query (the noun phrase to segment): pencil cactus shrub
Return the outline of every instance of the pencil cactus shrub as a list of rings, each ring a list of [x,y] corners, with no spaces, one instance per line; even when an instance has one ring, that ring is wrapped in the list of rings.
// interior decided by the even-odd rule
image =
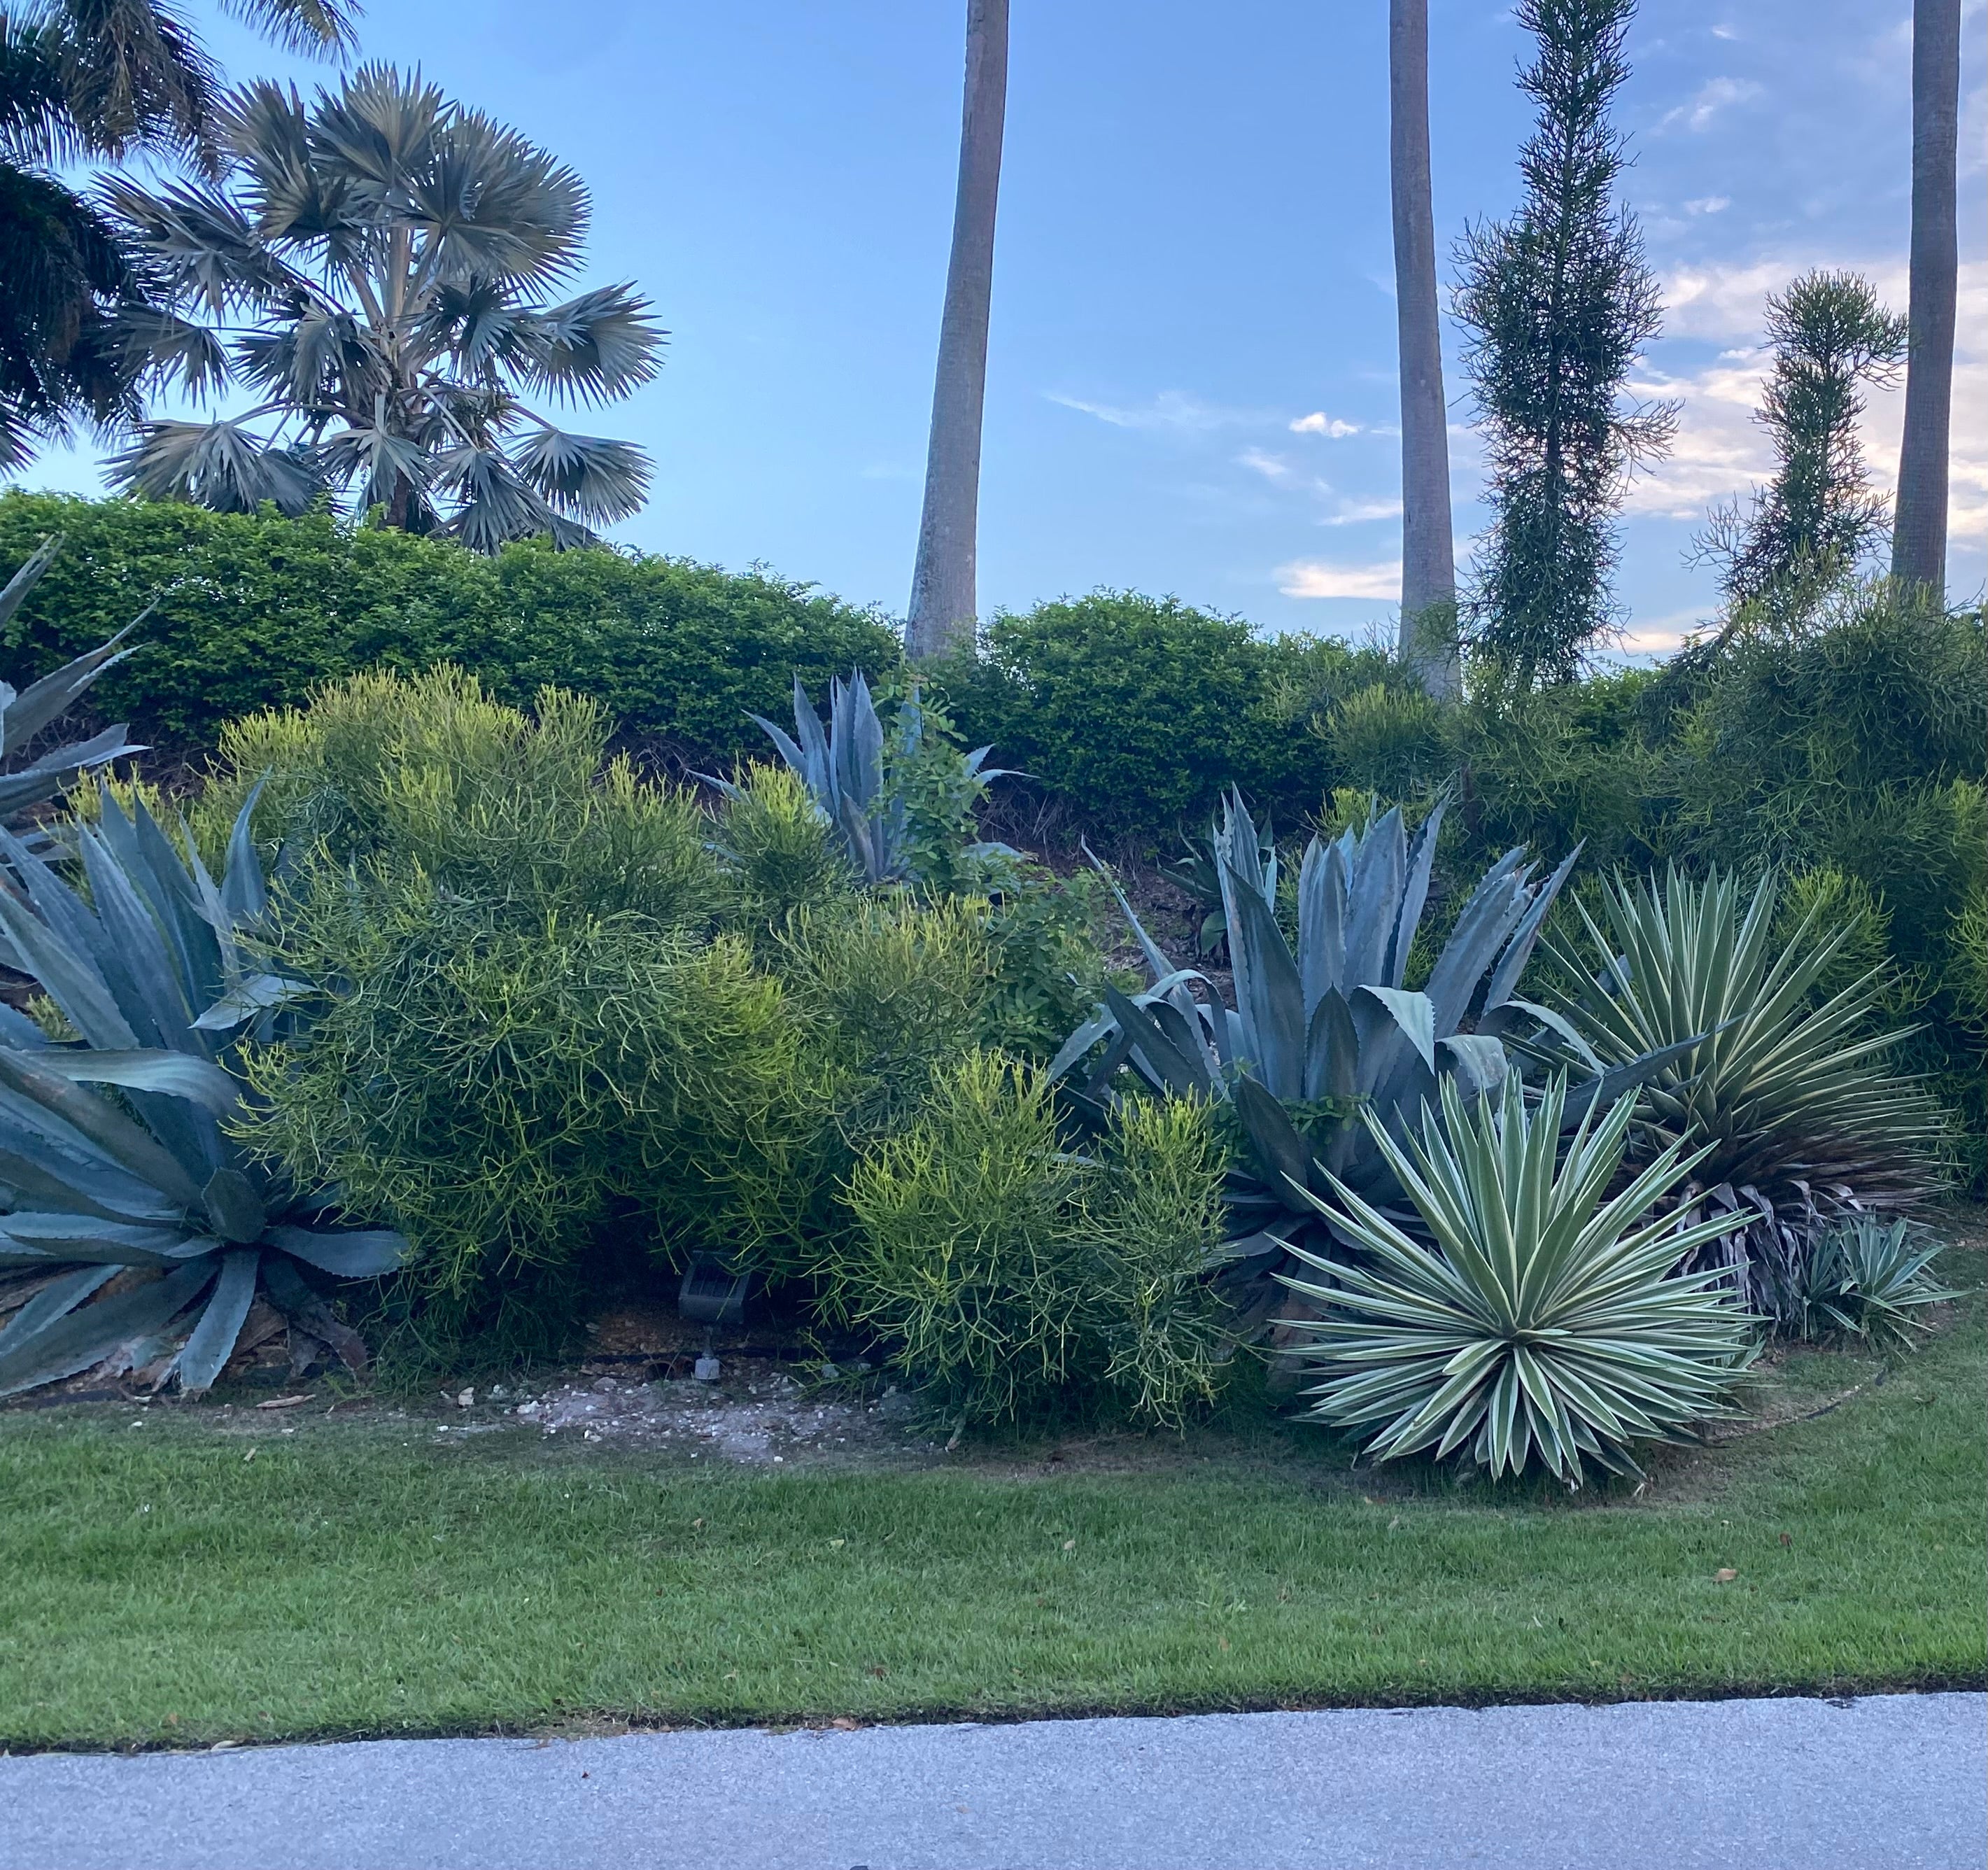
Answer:
[[[1377,1462],[1423,1454],[1497,1478],[1539,1469],[1577,1488],[1590,1468],[1635,1474],[1635,1443],[1682,1441],[1697,1425],[1733,1412],[1732,1388],[1756,1354],[1754,1324],[1716,1269],[1679,1271],[1694,1249],[1718,1238],[1719,1219],[1684,1221],[1664,1199],[1692,1170],[1695,1156],[1673,1141],[1624,1181],[1620,1177],[1637,1099],[1625,1095],[1597,1120],[1592,1103],[1564,1140],[1567,1082],[1557,1076],[1534,1106],[1512,1081],[1471,1105],[1449,1080],[1404,1145],[1371,1111],[1363,1118],[1418,1222],[1412,1227],[1334,1177],[1327,1197],[1307,1195],[1355,1253],[1296,1251],[1307,1272],[1285,1278],[1310,1306],[1289,1328],[1311,1421],[1351,1432]]]
[[[1880,959],[1819,1002],[1814,994],[1856,929],[1850,918],[1830,918],[1828,895],[1816,894],[1792,928],[1776,923],[1781,882],[1769,872],[1749,892],[1729,874],[1693,881],[1672,866],[1664,878],[1602,880],[1597,911],[1576,900],[1578,938],[1550,932],[1547,946],[1562,981],[1543,990],[1554,1024],[1542,1041],[1548,1051],[1596,1071],[1657,1050],[1672,1056],[1645,1080],[1634,1136],[1646,1155],[1675,1145],[1697,1152],[1677,1197],[1686,1209],[1724,1219],[1705,1253],[1729,1270],[1751,1307],[1786,1326],[1798,1325],[1808,1264],[1821,1237],[1861,1212],[1911,1215],[1939,1192],[1946,1119],[1920,1084],[1896,1070],[1892,1058],[1908,1032],[1887,1026],[1882,1015],[1889,965]]]
[[[339,1185],[350,1210],[395,1226],[410,1243],[389,1307],[396,1324],[432,1343],[485,1333],[522,1347],[554,1347],[572,1326],[587,1269],[611,1233],[634,1251],[676,1264],[698,1253],[762,1270],[791,1253],[820,1164],[827,1083],[775,980],[755,968],[749,945],[735,935],[700,942],[629,918],[547,915],[535,927],[496,916],[421,877],[323,868],[287,892],[266,944],[309,1024],[306,1042],[277,1039],[248,1050],[243,1067],[259,1099],[246,1139],[259,1159]]]
[[[217,847],[242,802],[255,795],[253,823],[259,845],[419,871],[529,926],[553,908],[579,916],[632,914],[658,926],[704,928],[719,914],[728,898],[705,816],[690,789],[646,782],[625,758],[609,756],[611,722],[598,702],[554,686],[541,688],[529,712],[496,701],[472,675],[446,665],[409,675],[388,670],[367,671],[323,686],[303,708],[269,709],[228,724],[207,784],[190,814],[205,847]]]
[[[1174,1424],[1219,1390],[1233,1344],[1232,1317],[1204,1275],[1220,1247],[1226,1154],[1206,1105],[1184,1100],[1128,1107],[1090,1150],[1066,1148],[1052,1083],[1040,1067],[976,1050],[942,1067],[928,1100],[908,1126],[880,1140],[855,1164],[844,1189],[854,1222],[826,1263],[823,1289],[834,1311],[891,1342],[895,1365],[958,1425],[1023,1419],[1069,1406],[1104,1408],[1148,1423]]]
[[[712,845],[733,893],[729,913],[736,923],[762,941],[779,932],[796,911],[820,910],[853,895],[859,881],[844,848],[797,775],[786,766],[754,762],[722,797]]]
[[[318,1276],[377,1279],[400,1264],[406,1243],[393,1231],[326,1226],[340,1211],[335,1195],[244,1150],[233,1133],[255,1114],[255,1100],[238,1075],[243,1034],[272,1026],[282,984],[258,972],[246,942],[267,911],[264,878],[242,812],[218,881],[188,840],[178,847],[141,804],[132,813],[106,796],[93,823],[72,827],[86,895],[12,834],[0,833],[0,920],[10,965],[29,975],[59,1015],[63,1038],[10,1008],[0,1009],[0,1298],[22,1298],[0,1335],[0,1395],[14,1394],[97,1367],[144,1371],[154,1389],[172,1380],[188,1394],[209,1388],[228,1361],[259,1289],[296,1329],[321,1339],[356,1371],[365,1368],[366,1347],[317,1291]]]

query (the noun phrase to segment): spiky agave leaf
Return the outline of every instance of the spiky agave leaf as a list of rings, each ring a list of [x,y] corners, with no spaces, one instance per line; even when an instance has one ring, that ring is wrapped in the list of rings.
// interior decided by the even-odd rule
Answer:
[[[225,1068],[234,1043],[206,1010],[233,995],[232,1027],[272,1020],[286,996],[246,975],[238,937],[264,911],[264,882],[248,832],[252,796],[238,818],[218,883],[191,848],[178,849],[140,803],[129,813],[106,791],[96,825],[74,827],[88,898],[19,840],[0,831],[0,922],[14,960],[63,1010],[81,1043],[56,1044],[19,1015],[0,1023],[0,1177],[14,1189],[13,1206],[0,1217],[0,1277],[36,1287],[0,1336],[0,1396],[103,1364],[153,1364],[191,1392],[210,1386],[230,1355],[259,1278],[277,1305],[323,1337],[330,1316],[294,1271],[296,1260],[343,1277],[374,1277],[393,1270],[405,1249],[400,1236],[377,1230],[325,1230],[283,1178],[242,1157],[225,1125],[242,1107],[243,1084]],[[105,1267],[157,1273],[153,1282],[101,1297]],[[363,1359],[356,1338],[331,1324],[343,1355]],[[116,1102],[91,1087],[117,1086]]]
[[[1850,932],[1825,925],[1819,902],[1784,941],[1774,933],[1778,878],[1765,875],[1748,895],[1729,874],[1694,882],[1672,866],[1663,881],[1604,882],[1601,920],[1576,904],[1591,952],[1554,936],[1548,952],[1579,989],[1549,991],[1546,1004],[1608,1065],[1669,1046],[1677,1056],[1646,1083],[1641,1114],[1648,1147],[1675,1142],[1706,1150],[1686,1195],[1727,1216],[1719,1254],[1740,1270],[1752,1304],[1787,1320],[1796,1317],[1804,1264],[1817,1236],[1858,1208],[1913,1211],[1936,1192],[1943,1120],[1932,1098],[1890,1063],[1904,1031],[1884,1030],[1879,1015],[1880,969],[1854,980],[1817,1007],[1813,991]]]
[[[1690,1425],[1730,1412],[1729,1389],[1754,1355],[1752,1323],[1714,1270],[1679,1273],[1680,1260],[1716,1234],[1717,1222],[1685,1225],[1656,1206],[1692,1166],[1674,1144],[1611,1195],[1635,1109],[1625,1097],[1596,1123],[1590,1108],[1560,1160],[1565,1080],[1559,1077],[1535,1107],[1509,1090],[1467,1107],[1452,1083],[1441,1087],[1441,1114],[1425,1109],[1420,1135],[1404,1148],[1370,1113],[1369,1131],[1435,1244],[1428,1244],[1336,1179],[1330,1204],[1308,1195],[1365,1257],[1359,1263],[1299,1251],[1323,1279],[1285,1278],[1320,1314],[1293,1322],[1291,1357],[1312,1381],[1309,1419],[1361,1432],[1368,1455],[1384,1460],[1425,1452],[1501,1474],[1518,1474],[1535,1461],[1570,1486],[1580,1485],[1584,1462],[1633,1472],[1632,1442],[1679,1440]]]

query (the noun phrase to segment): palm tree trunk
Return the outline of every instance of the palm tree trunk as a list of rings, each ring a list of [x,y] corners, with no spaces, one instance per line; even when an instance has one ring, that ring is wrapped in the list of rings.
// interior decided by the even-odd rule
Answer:
[[[968,0],[965,71],[960,158],[952,245],[937,367],[922,514],[906,630],[907,652],[921,660],[972,642],[977,615],[977,509],[996,217],[1003,133],[1008,56],[1008,0]]]
[[[1447,699],[1459,686],[1456,641],[1456,588],[1447,438],[1435,267],[1428,119],[1427,0],[1390,0],[1390,167],[1397,296],[1402,455],[1403,575],[1399,653],[1432,694]]]
[[[1957,286],[1957,128],[1961,0],[1915,0],[1913,19],[1912,125],[1909,370],[1893,539],[1892,576],[1902,588],[1928,592],[1943,603],[1948,512],[1949,431]]]

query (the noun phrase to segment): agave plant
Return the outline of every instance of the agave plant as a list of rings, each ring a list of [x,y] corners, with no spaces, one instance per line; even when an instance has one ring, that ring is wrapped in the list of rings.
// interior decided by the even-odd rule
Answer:
[[[377,1277],[397,1265],[405,1246],[398,1234],[324,1228],[328,1204],[309,1199],[236,1148],[226,1124],[242,1107],[243,1085],[227,1070],[232,1028],[266,1026],[286,986],[247,967],[240,938],[265,909],[264,878],[248,834],[252,799],[238,817],[218,884],[191,843],[178,849],[140,804],[128,815],[106,789],[97,825],[74,827],[87,900],[18,838],[0,832],[0,858],[11,874],[0,892],[0,925],[17,956],[77,1036],[59,1040],[13,1008],[0,1009],[0,1182],[8,1199],[0,1216],[0,1307],[13,1312],[0,1337],[0,1396],[108,1363],[197,1392],[211,1385],[231,1355],[259,1284],[278,1311],[362,1368],[364,1348],[306,1283],[299,1264],[340,1277]]]
[[[1941,1250],[1938,1241],[1922,1245],[1909,1222],[1902,1219],[1887,1225],[1871,1215],[1860,1215],[1825,1233],[1817,1243],[1807,1269],[1801,1294],[1803,1335],[1810,1337],[1836,1334],[1861,1338],[1877,1348],[1901,1351],[1916,1348],[1913,1332],[1929,1328],[1923,1314],[1934,1305],[1952,1300],[1958,1295],[1941,1286],[1932,1268]]]
[[[1514,997],[1543,921],[1575,859],[1537,882],[1521,848],[1508,852],[1477,884],[1420,989],[1405,986],[1408,959],[1425,905],[1443,809],[1439,803],[1410,841],[1398,807],[1361,832],[1351,828],[1328,845],[1314,839],[1303,857],[1297,892],[1297,948],[1294,953],[1276,919],[1276,864],[1238,796],[1229,800],[1215,837],[1234,969],[1236,1006],[1224,1006],[1199,972],[1174,967],[1117,892],[1153,977],[1136,996],[1107,989],[1104,1006],[1070,1037],[1050,1067],[1094,1118],[1124,1067],[1156,1091],[1232,1100],[1256,1167],[1238,1178],[1232,1202],[1239,1260],[1276,1253],[1318,1222],[1303,1191],[1324,1193],[1336,1178],[1380,1200],[1394,1194],[1391,1159],[1374,1147],[1366,1111],[1398,1141],[1442,1080],[1453,1080],[1468,1097],[1497,1089],[1510,1068],[1503,1033],[1531,1020],[1530,1004]],[[1598,1096],[1613,1098],[1649,1067],[1642,1059],[1576,1086],[1565,1106],[1571,1121]]]
[[[0,680],[0,760],[9,763],[46,727],[62,715],[103,675],[130,653],[117,647],[134,625],[128,625],[107,641],[44,676],[21,692]],[[126,726],[119,723],[91,738],[50,749],[25,766],[0,771],[0,823],[60,793],[84,773],[144,749],[128,742]],[[5,628],[59,550],[62,539],[58,536],[46,539],[0,590],[0,631]]]
[[[1726,1218],[1713,1256],[1735,1270],[1750,1305],[1787,1323],[1799,1319],[1807,1260],[1820,1236],[1862,1209],[1912,1210],[1936,1192],[1942,1123],[1936,1105],[1917,1084],[1893,1070],[1888,1056],[1908,1032],[1882,1030],[1878,1019],[1882,968],[1865,974],[1817,1006],[1813,990],[1851,932],[1824,926],[1819,901],[1784,941],[1773,932],[1779,883],[1769,874],[1747,897],[1729,874],[1695,883],[1671,867],[1660,890],[1654,879],[1604,883],[1601,919],[1576,905],[1591,954],[1555,935],[1547,947],[1558,969],[1581,986],[1547,993],[1554,1051],[1596,1070],[1657,1050],[1672,1055],[1646,1082],[1640,1128],[1646,1148],[1684,1143],[1704,1151],[1681,1199]]]
[[[1571,1487],[1580,1485],[1586,1460],[1614,1472],[1638,1472],[1628,1449],[1635,1440],[1679,1441],[1692,1425],[1732,1412],[1728,1393],[1756,1352],[1752,1324],[1716,1270],[1678,1273],[1681,1259],[1717,1234],[1717,1220],[1685,1224],[1657,1206],[1693,1165],[1673,1142],[1614,1193],[1636,1101],[1625,1095],[1595,1124],[1591,1102],[1562,1151],[1567,1081],[1556,1075],[1535,1107],[1510,1084],[1470,1107],[1452,1080],[1439,1087],[1440,1113],[1425,1108],[1419,1135],[1405,1149],[1371,1111],[1364,1121],[1434,1244],[1428,1244],[1334,1177],[1334,1228],[1361,1250],[1360,1263],[1300,1252],[1321,1279],[1286,1278],[1319,1312],[1290,1327],[1299,1342],[1286,1353],[1311,1377],[1310,1419],[1361,1432],[1370,1456],[1388,1460],[1425,1451],[1502,1476],[1537,1463]]]
[[[918,880],[918,838],[906,786],[894,782],[916,767],[928,746],[927,712],[915,691],[898,702],[894,720],[888,732],[861,671],[853,671],[848,682],[831,678],[828,724],[819,719],[798,676],[794,679],[794,735],[762,716],[753,715],[841,840],[850,861],[866,882],[873,885]],[[969,820],[972,803],[992,780],[1007,775],[984,765],[991,746],[956,756],[960,769],[955,776],[962,796],[951,802],[950,816]],[[968,856],[1016,855],[1005,846],[988,844],[970,846]],[[739,796],[735,786],[713,780],[729,796]]]

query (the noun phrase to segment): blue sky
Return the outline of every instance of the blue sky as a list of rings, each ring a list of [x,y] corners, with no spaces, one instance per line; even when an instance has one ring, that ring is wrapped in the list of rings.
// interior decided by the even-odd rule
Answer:
[[[981,595],[986,611],[1107,583],[1165,592],[1264,624],[1360,636],[1388,618],[1399,554],[1391,264],[1386,188],[1384,0],[1323,6],[1290,0],[1016,0],[983,475]],[[595,191],[591,276],[637,280],[673,333],[659,380],[586,426],[641,441],[658,465],[654,499],[617,537],[738,568],[754,562],[898,614],[908,584],[956,157],[962,7],[956,0],[600,1],[560,10],[517,0],[379,0],[363,25],[363,55],[412,66],[572,161]],[[1765,458],[1751,421],[1763,296],[1814,264],[1861,268],[1902,308],[1909,171],[1908,0],[1645,0],[1620,114],[1636,156],[1627,184],[1671,309],[1640,379],[1685,404],[1676,454],[1631,494],[1620,585],[1631,652],[1661,651],[1709,607],[1712,579],[1680,561],[1707,502],[1747,485]],[[1431,0],[1435,205],[1443,252],[1467,219],[1509,210],[1526,115],[1510,80],[1527,42],[1506,12],[1479,0]],[[1965,15],[1962,363],[1955,417],[1955,587],[1978,591],[1988,566],[1988,261],[1983,259],[1983,7]],[[323,76],[198,5],[192,8],[232,73]],[[1469,411],[1450,347],[1459,533],[1482,525]],[[88,451],[49,457],[19,477],[30,485],[96,486]],[[1898,421],[1896,396],[1874,401],[1873,464],[1889,477]]]

